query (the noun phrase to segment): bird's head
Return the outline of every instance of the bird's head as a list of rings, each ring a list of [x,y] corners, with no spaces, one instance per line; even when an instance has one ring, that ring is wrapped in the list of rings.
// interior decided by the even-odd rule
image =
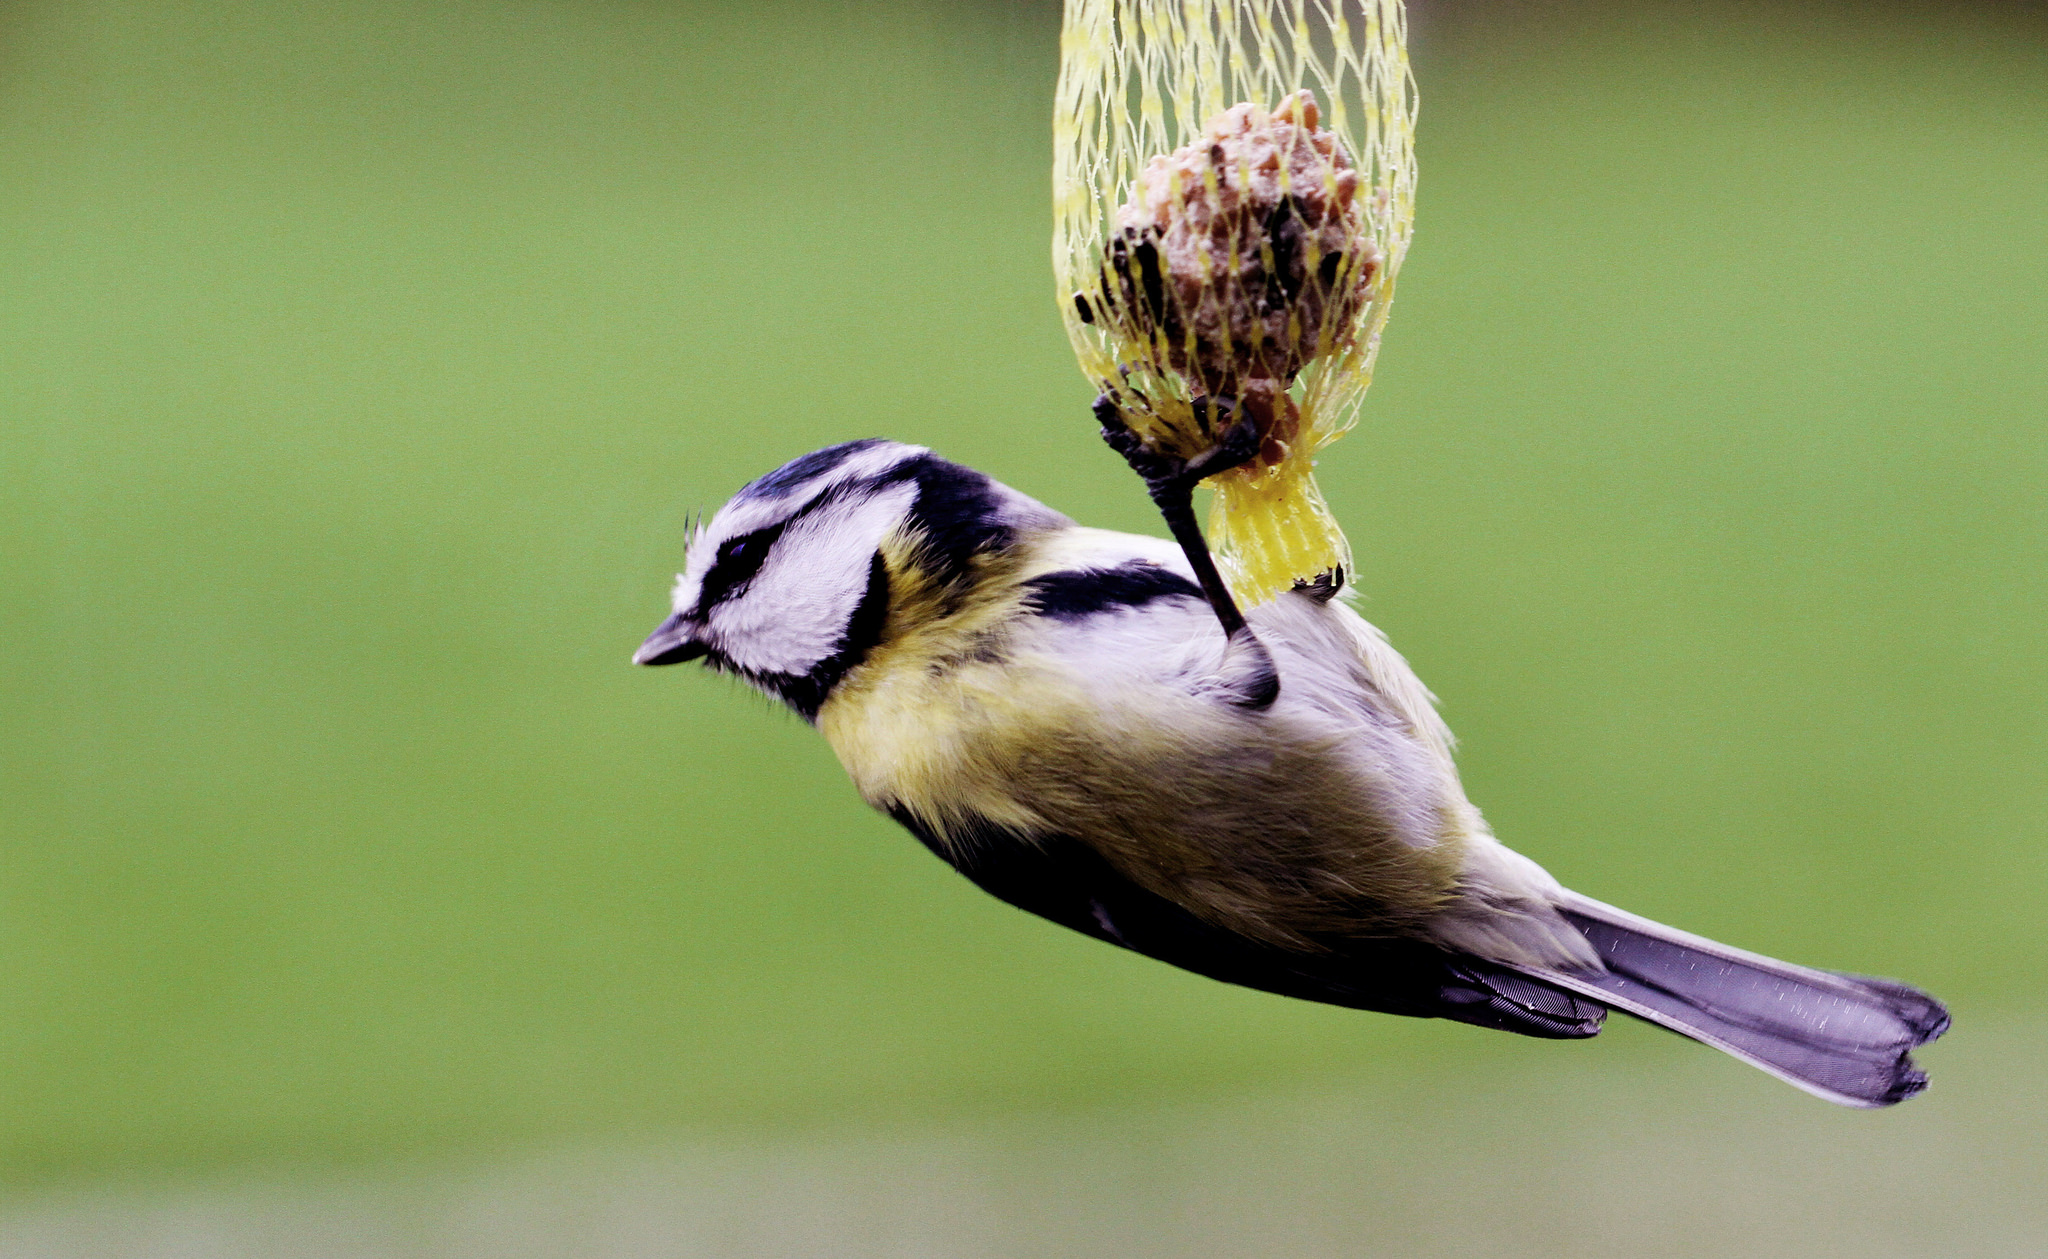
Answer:
[[[929,582],[959,584],[974,581],[976,556],[1009,546],[1020,530],[1060,526],[1065,518],[973,470],[942,460],[924,448],[873,438],[836,445],[802,456],[746,486],[693,534],[673,594],[673,612],[635,652],[634,663],[658,666],[700,659],[784,701],[809,720],[840,680],[880,642],[889,622],[893,564],[915,563]]]

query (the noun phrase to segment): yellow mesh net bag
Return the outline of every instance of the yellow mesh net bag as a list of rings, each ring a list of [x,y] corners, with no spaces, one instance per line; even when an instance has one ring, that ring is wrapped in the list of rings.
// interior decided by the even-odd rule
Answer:
[[[1208,536],[1237,597],[1258,603],[1298,582],[1349,570],[1348,546],[1313,481],[1314,456],[1355,422],[1413,224],[1415,97],[1400,0],[1066,0],[1055,111],[1055,270],[1067,327],[1082,369],[1148,450],[1195,459],[1218,444],[1222,416],[1255,419],[1262,443],[1253,461],[1215,477]]]

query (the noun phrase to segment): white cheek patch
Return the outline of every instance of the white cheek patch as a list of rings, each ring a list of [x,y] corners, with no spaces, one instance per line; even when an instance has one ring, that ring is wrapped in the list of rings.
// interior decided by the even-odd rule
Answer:
[[[910,458],[929,453],[925,448],[887,442],[856,452],[837,465],[789,493],[736,498],[722,507],[691,541],[683,574],[679,575],[676,609],[681,611],[691,605],[681,601],[684,582],[689,585],[692,602],[704,576],[716,559],[717,543],[764,529],[782,521],[804,504],[837,487],[887,472]]]
[[[869,585],[872,558],[883,536],[906,516],[917,493],[916,485],[906,482],[851,500],[830,504],[790,524],[746,588],[711,611],[708,636],[735,665],[751,671],[802,675],[837,651]]]

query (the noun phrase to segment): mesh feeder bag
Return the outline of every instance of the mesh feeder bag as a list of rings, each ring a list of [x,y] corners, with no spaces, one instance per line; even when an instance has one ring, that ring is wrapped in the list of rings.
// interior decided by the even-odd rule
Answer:
[[[1399,0],[1066,0],[1056,112],[1054,265],[1068,330],[1083,370],[1148,451],[1189,460],[1215,448],[1226,426],[1248,418],[1258,427],[1260,451],[1250,462],[1215,477],[1209,536],[1233,592],[1247,604],[1349,567],[1348,547],[1313,480],[1314,456],[1355,422],[1412,226],[1414,100]]]

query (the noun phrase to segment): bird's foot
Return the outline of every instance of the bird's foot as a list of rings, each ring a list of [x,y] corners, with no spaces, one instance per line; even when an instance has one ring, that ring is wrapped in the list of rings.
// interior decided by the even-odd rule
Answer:
[[[1104,441],[1141,477],[1155,501],[1190,494],[1203,479],[1245,464],[1257,456],[1263,443],[1256,417],[1239,413],[1231,398],[1201,397],[1192,403],[1208,431],[1220,434],[1220,440],[1202,455],[1186,459],[1152,450],[1124,420],[1114,399],[1106,392],[1092,404]]]
[[[1245,414],[1232,419],[1232,405],[1226,398],[1204,398],[1194,405],[1211,409],[1202,415],[1211,432],[1221,431],[1221,440],[1207,452],[1189,460],[1149,450],[1124,421],[1112,397],[1105,393],[1093,405],[1105,442],[1118,452],[1143,480],[1150,495],[1184,554],[1225,635],[1234,643],[1242,636],[1263,656],[1217,567],[1193,513],[1193,491],[1203,479],[1246,463],[1257,455],[1263,441],[1254,417]],[[1256,680],[1238,689],[1250,699],[1243,706],[1261,709],[1271,703],[1278,686],[1277,673],[1271,673],[1272,689],[1268,691]]]

